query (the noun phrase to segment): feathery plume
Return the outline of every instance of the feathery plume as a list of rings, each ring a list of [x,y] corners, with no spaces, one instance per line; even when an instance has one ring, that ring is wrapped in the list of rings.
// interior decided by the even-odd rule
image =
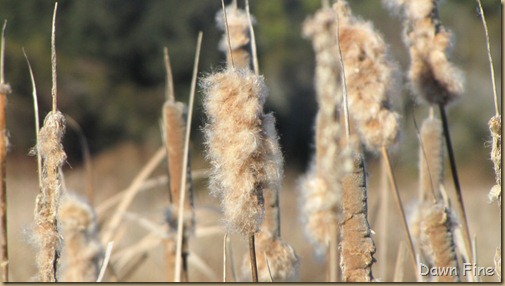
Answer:
[[[399,129],[399,115],[390,109],[388,94],[392,92],[395,86],[393,79],[396,68],[395,64],[389,59],[387,46],[382,37],[373,27],[372,23],[363,21],[353,16],[347,2],[339,0],[332,6],[338,16],[339,32],[339,41],[344,63],[347,86],[349,110],[356,124],[357,130],[364,144],[371,150],[378,150],[383,146],[390,147],[398,137]]]
[[[501,205],[501,151],[501,115],[495,115],[490,119],[488,123],[491,134],[492,135],[491,158],[494,168],[496,185],[492,187],[491,191],[489,192],[488,197],[491,202],[498,201],[498,204]]]
[[[102,259],[102,246],[98,236],[96,217],[94,212],[89,204],[76,196],[67,193],[62,199],[58,214],[63,241],[62,262],[60,277],[60,281],[65,282],[95,282],[98,277],[100,260]]]
[[[269,181],[265,167],[264,136],[262,129],[263,106],[268,92],[262,77],[257,76],[247,69],[229,68],[221,72],[210,75],[203,79],[202,84],[205,96],[204,101],[204,108],[209,121],[205,127],[205,135],[208,157],[212,165],[210,184],[211,193],[219,197],[223,208],[226,223],[229,230],[234,230],[247,235],[257,232],[264,216],[263,191],[266,187],[265,183]]]
[[[233,58],[233,63],[236,68],[249,68],[251,60],[250,57],[250,34],[248,17],[245,11],[231,5],[226,8],[227,21],[231,53],[231,55],[229,54],[228,45],[228,39],[226,33],[222,38],[219,44],[219,49],[227,55],[227,62],[231,64]],[[220,30],[225,31],[226,27],[224,22],[223,11],[220,10],[216,15],[215,19],[216,19],[217,26]],[[254,18],[252,18],[252,22],[254,23]]]
[[[444,162],[443,135],[442,124],[440,120],[436,118],[426,118],[423,122],[420,131],[419,171],[420,177],[420,200],[424,202],[431,200],[441,200],[442,198],[439,187],[443,182],[444,174]]]
[[[431,104],[442,105],[446,105],[456,99],[462,94],[464,89],[462,72],[449,61],[447,57],[447,51],[451,43],[451,33],[447,28],[443,26],[439,18],[436,0],[420,0],[416,1],[394,0],[385,0],[386,5],[395,11],[401,11],[403,15],[404,29],[403,39],[406,46],[408,47],[411,61],[408,76],[411,87],[415,93]]]

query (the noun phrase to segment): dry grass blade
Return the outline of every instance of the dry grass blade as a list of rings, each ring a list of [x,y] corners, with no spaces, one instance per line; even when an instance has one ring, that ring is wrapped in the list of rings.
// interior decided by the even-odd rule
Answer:
[[[251,40],[251,49],[253,60],[253,66],[256,76],[259,76],[259,66],[257,54],[256,40],[252,21],[251,17],[250,12],[249,0],[246,0],[246,8],[247,16],[249,24],[249,28]]]
[[[452,175],[453,181],[455,187],[455,191],[457,202],[456,206],[459,214],[462,220],[462,225],[463,237],[465,245],[466,250],[469,256],[470,262],[473,261],[472,252],[473,254],[471,243],[470,232],[468,222],[464,205],[462,192],[456,165],[455,157],[452,145],[451,138],[449,131],[449,126],[445,108],[441,103],[439,106],[441,116],[444,136]]]
[[[102,282],[102,280],[103,278],[109,262],[114,243],[113,241],[112,241],[107,244],[105,255],[104,258],[102,265],[100,269],[100,272],[97,279],[96,283]]]
[[[479,8],[479,11],[483,25],[485,33],[486,41],[487,52],[490,68],[491,77],[493,90],[495,111],[495,115],[498,116],[500,115],[498,99],[496,88],[494,69],[493,60],[491,54],[490,42],[487,25],[485,15],[483,10],[482,5],[480,0],[476,0],[478,4]]]
[[[227,15],[225,6],[224,1],[225,0],[221,0],[223,15],[224,19],[224,23],[227,41],[228,41],[228,48],[229,58],[230,60],[229,65],[234,68],[234,64],[232,50],[231,39],[229,31]]]
[[[40,129],[39,111],[38,106],[37,93],[35,81],[32,68],[29,60],[25,52],[24,47],[23,49],[23,53],[27,62],[27,63],[29,70],[32,87],[32,94],[34,110],[35,125],[36,135],[36,143],[38,146],[39,142],[39,138],[38,133]],[[39,190],[42,186],[42,160],[41,156],[38,151],[37,153],[36,151],[37,161],[38,178],[39,186]]]
[[[166,82],[166,100],[173,101],[175,100],[174,86],[172,72],[169,54],[168,47],[164,47],[164,64],[166,71],[166,77],[167,75]]]
[[[4,62],[5,40],[5,33],[7,22],[5,20],[2,30],[0,57],[0,132],[0,210],[0,222],[1,226],[0,249],[0,267],[2,271],[2,282],[9,282],[9,260],[7,244],[7,206],[6,171],[6,160],[8,139],[7,139],[5,111],[6,109],[7,95],[10,91],[10,86],[4,83]]]
[[[188,162],[189,145],[191,126],[193,109],[196,85],[197,77],[201,46],[203,34],[199,31],[197,42],[193,72],[190,94],[188,115],[187,118],[185,140],[184,144],[183,165],[180,194],[178,219],[177,230],[177,249],[176,254],[175,277],[175,282],[180,282],[181,278],[182,251],[183,227],[184,214],[183,210],[185,198],[186,186],[186,181]]]
[[[51,91],[52,97],[52,111],[56,113],[57,107],[57,71],[56,73],[57,65],[56,50],[55,45],[56,23],[55,25],[56,19],[56,14],[57,10],[58,2],[55,2],[55,5],[53,15],[52,31],[51,36],[51,49],[52,81],[52,87]]]
[[[403,280],[404,270],[404,266],[403,268],[405,258],[406,250],[405,242],[401,240],[399,246],[398,251],[397,258],[395,266],[395,270],[394,275],[393,282],[402,282]]]
[[[384,159],[387,167],[390,184],[394,199],[400,214],[400,217],[406,238],[413,268],[413,271],[417,272],[418,270],[416,259],[416,255],[415,253],[414,246],[408,226],[405,214],[401,200],[399,192],[390,161],[388,152],[384,146],[381,150],[382,156]]]
[[[228,235],[229,234],[225,233],[223,241],[223,282],[226,282],[227,280],[227,253],[226,248]]]
[[[154,170],[161,162],[164,158],[165,154],[165,147],[160,147],[157,151],[134,179],[130,185],[125,192],[120,203],[117,207],[109,223],[103,232],[102,242],[109,242],[116,231],[121,222],[123,216],[127,209],[133,201],[134,198],[138,192],[143,183],[151,174]]]
[[[77,121],[67,114],[66,113],[65,117],[69,127],[70,127],[77,133],[83,157],[85,171],[86,173],[86,180],[85,193],[89,203],[92,207],[94,204],[94,177],[92,163],[91,155],[89,145],[83,130]]]

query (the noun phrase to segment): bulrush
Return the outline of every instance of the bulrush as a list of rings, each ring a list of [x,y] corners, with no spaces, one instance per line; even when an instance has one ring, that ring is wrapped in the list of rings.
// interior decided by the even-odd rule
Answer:
[[[337,46],[336,25],[335,13],[329,8],[322,8],[304,22],[302,32],[305,37],[311,40],[316,60],[316,67],[314,81],[319,109],[317,114],[315,126],[315,153],[308,171],[301,179],[299,187],[301,195],[300,199],[302,206],[302,220],[304,224],[306,236],[316,248],[316,253],[322,255],[326,250],[332,235],[331,226],[337,226],[341,209],[340,205],[341,193],[339,181],[343,174],[350,169],[350,157],[339,148],[338,144],[342,131],[339,121],[339,110],[342,100],[340,69]],[[339,161],[344,164],[335,164]]]
[[[271,114],[266,114],[263,118],[263,130],[265,137],[263,144],[265,159],[265,168],[268,175],[268,181],[264,183],[267,187],[264,192],[265,210],[265,218],[260,228],[260,232],[256,236],[256,247],[258,275],[259,282],[268,282],[271,280],[275,282],[292,282],[298,279],[299,258],[292,247],[281,239],[280,224],[279,194],[281,187],[283,172],[283,159],[278,140],[278,136],[275,127],[275,117]],[[250,263],[248,257],[245,257],[243,264],[243,271],[244,275],[250,275]]]
[[[223,36],[219,45],[219,49],[227,55],[227,62],[231,64],[233,61],[233,66],[237,68],[249,68],[251,60],[250,57],[250,41],[251,43],[250,35],[249,24],[246,12],[232,5],[226,8],[227,22],[229,37],[229,44],[226,32]],[[223,15],[223,11],[219,11],[216,15],[216,20],[218,28],[224,31],[226,30],[226,26]],[[230,56],[229,49],[232,51]]]
[[[337,1],[333,7],[338,16],[339,34],[339,41],[345,68],[345,77],[347,85],[349,112],[355,123],[357,131],[363,142],[369,149],[374,151],[379,150],[382,146],[389,147],[395,142],[399,133],[399,115],[390,109],[390,104],[388,96],[393,91],[394,83],[395,64],[389,59],[387,46],[382,37],[373,27],[372,23],[360,20],[353,16],[350,9],[345,1]]]
[[[62,199],[58,215],[61,228],[64,247],[62,253],[62,264],[60,276],[60,281],[65,282],[96,282],[98,276],[100,259],[102,259],[102,247],[98,235],[98,227],[95,213],[89,204],[76,196],[67,193]]]
[[[436,0],[419,0],[415,1],[399,0],[386,0],[386,4],[393,9],[402,12],[404,20],[404,32],[403,39],[409,50],[410,58],[410,65],[408,76],[412,88],[414,93],[422,97],[430,104],[445,105],[459,97],[464,88],[463,83],[463,73],[449,61],[446,53],[449,47],[451,38],[451,32],[446,29],[442,24],[438,16],[438,12]]]
[[[65,118],[60,111],[53,111],[48,114],[44,121],[44,125],[39,132],[39,143],[36,148],[42,158],[42,188],[36,198],[34,239],[37,249],[37,254],[36,261],[38,269],[38,278],[40,282],[55,282],[56,278],[58,261],[61,249],[61,238],[58,232],[57,215],[58,205],[62,191],[62,178],[61,167],[66,158],[61,141],[65,131]]]
[[[262,77],[255,76],[249,69],[228,68],[223,71],[209,75],[202,80],[202,86],[205,94],[204,103],[204,108],[209,121],[205,127],[205,143],[207,147],[207,154],[212,166],[210,181],[211,193],[221,198],[221,203],[224,213],[227,228],[247,235],[257,232],[264,216],[263,194],[269,174],[266,173],[265,164],[266,155],[263,148],[264,134],[262,130],[263,106],[268,92]]]

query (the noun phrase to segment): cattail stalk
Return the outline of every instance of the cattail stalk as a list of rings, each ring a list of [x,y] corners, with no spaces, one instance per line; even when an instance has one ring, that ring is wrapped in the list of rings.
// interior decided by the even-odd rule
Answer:
[[[338,180],[345,173],[349,166],[349,159],[340,149],[338,145],[341,131],[337,106],[341,105],[342,97],[339,59],[338,58],[335,13],[328,7],[319,10],[304,22],[302,31],[303,36],[311,40],[316,59],[316,67],[314,81],[319,108],[316,119],[315,128],[315,152],[313,161],[310,168],[301,180],[300,187],[301,191],[302,211],[306,235],[315,247],[318,254],[328,251],[327,247],[332,237],[331,225],[337,226],[340,209],[339,203],[341,194],[340,186]],[[346,163],[341,166],[335,164],[340,158]]]
[[[38,271],[38,278],[40,282],[55,282],[59,279],[57,277],[61,247],[61,238],[58,232],[57,213],[60,197],[63,191],[62,186],[62,176],[61,167],[66,158],[61,141],[65,131],[65,118],[61,112],[57,110],[56,79],[55,24],[57,7],[57,3],[55,3],[53,18],[51,45],[52,51],[51,55],[53,80],[52,92],[53,106],[53,110],[46,116],[43,126],[38,133],[39,141],[37,147],[37,152],[42,156],[42,188],[39,193],[36,200],[35,215],[35,239],[37,246],[37,255],[36,260]]]
[[[177,225],[177,207],[180,202],[180,193],[183,164],[185,125],[185,120],[184,118],[186,107],[183,103],[175,101],[172,76],[168,51],[165,47],[164,52],[165,66],[167,73],[167,77],[166,100],[163,106],[163,122],[163,138],[165,145],[167,157],[170,182],[169,193],[171,207],[168,211],[167,218],[167,225],[170,227]],[[194,224],[192,191],[191,188],[191,173],[188,165],[188,169],[186,188],[186,193],[189,197],[185,200],[184,209],[186,213],[184,222],[183,237],[183,277],[187,283],[188,270],[186,258],[189,233]],[[166,242],[166,257],[167,281],[174,281],[175,258],[176,252],[175,241],[169,238]]]
[[[189,161],[189,147],[191,126],[193,109],[197,78],[198,68],[203,34],[200,30],[198,36],[195,55],[189,102],[189,108],[185,133],[183,157],[182,164],[181,181],[177,220],[177,242],[175,272],[175,277],[174,281],[179,282],[181,281],[181,264],[185,270],[186,278],[188,281],[187,272],[187,258],[188,250],[187,239],[184,243],[184,210],[188,179]]]
[[[487,52],[490,69],[490,73],[492,85],[494,103],[495,111],[495,115],[489,120],[488,124],[492,138],[491,153],[491,158],[494,168],[496,185],[492,187],[492,188],[488,195],[489,200],[493,202],[498,200],[498,204],[501,205],[501,119],[495,80],[493,60],[491,55],[490,42],[486,20],[483,8],[480,0],[477,1],[485,33]]]
[[[7,21],[5,20],[3,25],[1,39],[0,62],[0,181],[0,223],[1,227],[0,244],[0,266],[2,278],[2,282],[9,282],[9,266],[7,226],[7,200],[6,177],[6,163],[7,147],[8,143],[6,127],[5,113],[7,101],[7,96],[11,91],[9,84],[5,83],[4,74],[4,62],[5,40],[5,33]]]
[[[392,92],[394,86],[392,78],[395,71],[395,66],[389,58],[386,45],[380,34],[375,31],[371,23],[360,20],[353,16],[348,4],[344,1],[338,1],[332,6],[338,16],[338,27],[339,45],[342,55],[347,90],[346,94],[349,111],[361,140],[367,148],[373,151],[381,150],[385,161],[390,178],[395,179],[390,165],[388,154],[386,149],[395,142],[399,132],[398,115],[390,109],[390,104],[387,94]],[[347,199],[354,199],[353,203],[366,210],[366,191],[364,178],[360,180],[354,179],[355,186],[346,181],[346,188],[354,187],[359,193],[352,193],[349,198],[344,197],[343,203]],[[345,254],[342,254],[342,269],[348,273],[344,274],[344,279],[360,279],[365,282],[373,279],[370,269],[364,268],[357,275],[349,273],[350,269],[356,269],[351,260],[346,261]],[[408,239],[412,256],[415,257],[406,221],[396,184],[392,189],[395,194],[395,199],[403,220],[404,229]],[[376,250],[372,240],[371,247],[364,246],[361,250],[371,257]],[[360,262],[362,266],[370,267],[373,260],[369,260],[365,255]],[[361,224],[370,231],[366,215]],[[351,180],[352,176],[359,176],[357,169],[360,165],[355,162],[355,173],[347,180]],[[343,238],[342,244],[349,243]]]
[[[233,4],[225,8],[223,3],[223,10],[218,12],[216,16],[217,27],[227,33],[222,38],[218,48],[222,51],[226,53],[228,65],[237,68],[249,68],[251,61],[250,57],[251,41],[251,32],[249,22],[253,23],[254,19],[244,11],[233,5]]]
[[[102,247],[98,235],[98,227],[95,214],[88,203],[72,195],[67,195],[59,208],[58,216],[62,231],[62,235],[64,246],[62,253],[62,264],[60,278],[61,282],[96,282],[99,272],[99,263],[102,257]]]
[[[259,232],[256,236],[255,252],[260,255],[256,256],[257,263],[258,281],[263,282],[267,282],[271,281],[280,282],[295,281],[298,277],[298,257],[292,247],[281,239],[280,223],[279,195],[283,174],[283,160],[281,151],[278,142],[278,136],[275,127],[275,117],[271,114],[266,114],[263,118],[262,127],[265,138],[263,147],[265,156],[265,167],[269,176],[266,188],[264,192],[265,216]],[[247,274],[247,267],[249,264],[246,257],[244,260],[243,272]]]
[[[402,10],[404,15],[404,41],[409,50],[410,57],[409,80],[414,93],[421,97],[428,103],[439,107],[445,141],[447,149],[457,202],[456,206],[459,214],[462,219],[465,247],[472,262],[471,240],[456,164],[455,158],[450,136],[445,106],[457,99],[462,93],[464,89],[463,73],[449,61],[446,52],[450,44],[451,33],[440,22],[436,0],[408,1],[389,0],[390,6]]]

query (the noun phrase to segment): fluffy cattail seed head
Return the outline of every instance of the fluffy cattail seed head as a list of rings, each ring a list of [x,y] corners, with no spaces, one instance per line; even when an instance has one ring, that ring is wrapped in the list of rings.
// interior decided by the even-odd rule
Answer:
[[[357,130],[364,144],[371,150],[378,150],[383,146],[390,147],[396,140],[399,133],[399,115],[391,110],[388,95],[392,93],[395,86],[393,78],[396,71],[396,66],[388,57],[387,46],[382,37],[373,27],[371,22],[365,22],[353,16],[350,9],[345,1],[339,0],[334,4],[333,9],[338,14],[339,34],[339,41],[345,69],[345,75],[347,86],[349,111],[356,124]]]
[[[204,108],[208,118],[208,122],[205,128],[206,143],[208,154],[212,167],[210,182],[211,192],[221,198],[226,222],[231,230],[236,230],[243,234],[249,234],[257,231],[264,215],[263,198],[263,190],[268,179],[265,169],[264,134],[262,126],[263,112],[263,107],[267,93],[263,78],[255,75],[249,69],[241,69],[229,68],[221,72],[212,74],[203,79],[202,86],[204,90]]]
[[[76,196],[68,194],[63,199],[59,209],[59,219],[63,240],[62,265],[60,277],[60,281],[65,282],[96,282],[99,270],[99,264],[102,257],[102,247],[99,238],[95,213],[89,204]]]
[[[229,6],[226,9],[226,15],[230,40],[230,48],[232,53],[233,63],[236,68],[249,68],[250,64],[250,39],[248,18],[246,12],[235,7]],[[228,46],[228,39],[226,34],[224,34],[219,44],[219,49],[223,52],[227,54],[227,62],[231,63]],[[224,19],[223,11],[219,11],[216,15],[217,26],[221,31],[226,31]],[[254,22],[254,18],[252,18],[253,24]]]

